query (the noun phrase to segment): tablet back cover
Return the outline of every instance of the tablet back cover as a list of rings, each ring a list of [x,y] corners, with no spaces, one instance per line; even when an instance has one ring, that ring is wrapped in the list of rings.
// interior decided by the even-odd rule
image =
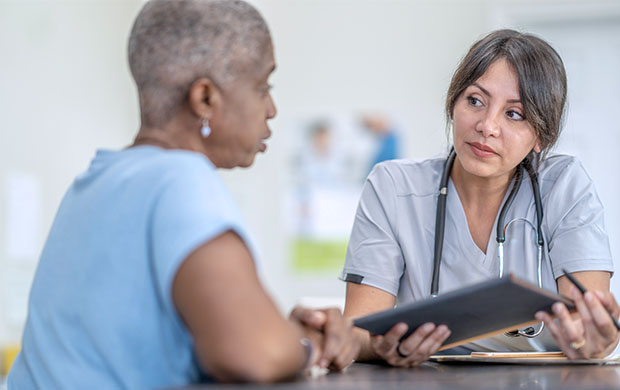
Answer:
[[[437,325],[446,324],[452,333],[440,349],[445,349],[536,323],[534,316],[537,311],[551,312],[552,304],[559,301],[565,303],[570,310],[575,310],[571,300],[555,293],[540,288],[511,274],[504,277],[488,281],[444,294],[359,318],[354,321],[355,326],[368,330],[372,334],[384,334],[400,321],[409,325],[409,331],[403,338],[407,336],[424,323],[431,322]]]

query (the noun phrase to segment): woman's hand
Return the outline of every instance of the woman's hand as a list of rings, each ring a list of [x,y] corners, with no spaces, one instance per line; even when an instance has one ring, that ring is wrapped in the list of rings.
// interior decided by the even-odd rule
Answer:
[[[592,291],[582,294],[576,287],[571,286],[570,293],[577,309],[578,317],[573,318],[564,304],[559,302],[554,304],[552,309],[559,321],[555,322],[549,314],[544,312],[538,312],[535,317],[546,324],[564,354],[570,359],[604,358],[612,352],[618,343],[619,333],[609,316],[608,311],[616,319],[620,314],[620,308],[611,292]]]
[[[375,335],[371,336],[370,345],[374,353],[392,366],[403,367],[411,367],[416,366],[425,361],[433,354],[437,351],[442,344],[449,336],[451,332],[445,325],[436,326],[429,322],[417,328],[412,334],[402,341],[398,341],[408,332],[408,326],[404,323],[398,323],[389,331],[384,335]]]
[[[297,306],[293,309],[290,315],[290,320],[301,325],[304,336],[312,341],[315,347],[314,356],[311,360],[311,364],[317,364],[322,368],[328,368],[332,370],[341,370],[349,366],[358,355],[360,347],[359,343],[354,339],[352,331],[352,320],[343,316],[340,310],[336,308],[322,309],[318,310],[305,308]]]

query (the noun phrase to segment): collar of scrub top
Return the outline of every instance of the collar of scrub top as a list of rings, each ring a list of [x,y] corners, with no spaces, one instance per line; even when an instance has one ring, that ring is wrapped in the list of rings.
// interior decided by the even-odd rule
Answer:
[[[503,277],[504,267],[504,244],[506,240],[506,231],[511,224],[518,220],[526,223],[536,230],[537,244],[537,262],[538,284],[542,289],[542,266],[544,242],[541,229],[543,213],[542,204],[538,183],[537,176],[527,156],[516,168],[514,183],[510,193],[500,212],[496,228],[496,240],[498,244],[499,278]],[[446,210],[446,203],[448,191],[448,182],[456,154],[453,146],[446,160],[440,182],[436,216],[433,273],[431,287],[431,297],[438,297],[439,275],[444,237]],[[536,228],[527,218],[520,218],[514,219],[504,225],[505,217],[520,187],[523,175],[521,171],[526,169],[531,181],[535,204],[537,220]],[[512,336],[536,337],[541,333],[545,324],[541,322],[541,327],[536,331],[532,326],[522,330],[518,330],[505,333]]]

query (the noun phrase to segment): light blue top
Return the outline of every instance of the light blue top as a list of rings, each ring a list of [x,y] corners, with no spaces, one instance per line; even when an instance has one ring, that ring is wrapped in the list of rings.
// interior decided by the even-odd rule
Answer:
[[[192,338],[176,311],[171,294],[173,278],[182,261],[196,248],[229,229],[237,232],[254,252],[237,208],[211,162],[201,154],[185,151],[168,151],[148,145],[118,151],[98,151],[88,170],[76,178],[62,201],[40,259],[30,295],[28,317],[23,336],[22,347],[8,378],[8,389],[48,389],[125,388],[138,389],[194,383],[202,377],[195,356]]]
[[[435,222],[439,184],[446,156],[421,161],[397,160],[378,164],[368,178],[357,211],[342,275],[343,279],[352,274],[362,278],[361,283],[381,289],[397,297],[399,304],[408,303],[429,297],[433,263]],[[542,233],[545,241],[542,281],[543,287],[553,291],[557,290],[556,279],[563,275],[562,268],[570,272],[587,271],[614,271],[608,238],[604,225],[603,208],[592,181],[576,157],[564,155],[549,155],[538,168],[538,177],[543,209]],[[498,277],[499,268],[495,227],[491,233],[486,251],[482,251],[472,239],[458,193],[450,179],[448,187],[445,224],[445,233],[439,281],[439,294]],[[507,231],[504,252],[504,274],[510,273],[537,284],[537,253],[535,204],[529,177],[524,172],[524,180],[505,218],[506,225],[514,220]],[[480,340],[475,350],[523,350],[552,348],[548,345],[532,345],[524,337],[489,340]]]

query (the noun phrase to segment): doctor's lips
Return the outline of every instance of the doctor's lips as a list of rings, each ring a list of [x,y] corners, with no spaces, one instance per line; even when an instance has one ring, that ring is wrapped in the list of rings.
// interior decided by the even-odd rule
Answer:
[[[497,152],[493,149],[491,147],[475,142],[471,142],[473,143],[467,143],[470,147],[473,153],[478,156],[481,157],[489,157],[496,156]]]

